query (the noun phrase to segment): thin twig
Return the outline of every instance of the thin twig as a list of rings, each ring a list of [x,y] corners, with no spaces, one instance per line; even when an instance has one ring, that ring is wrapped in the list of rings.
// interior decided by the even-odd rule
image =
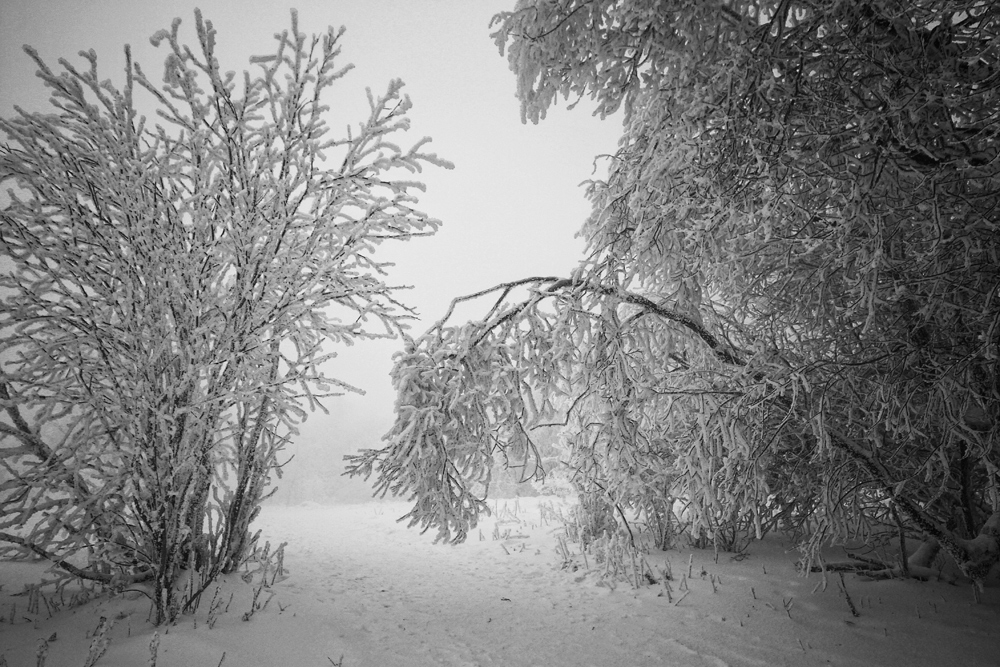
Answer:
[[[855,606],[852,599],[847,591],[846,586],[844,579],[843,572],[838,572],[840,580],[841,589],[844,593],[846,599],[852,614],[855,617],[859,617],[860,615]]]

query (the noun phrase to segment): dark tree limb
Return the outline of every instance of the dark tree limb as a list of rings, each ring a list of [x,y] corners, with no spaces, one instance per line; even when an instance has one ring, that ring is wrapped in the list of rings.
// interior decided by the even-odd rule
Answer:
[[[120,582],[126,585],[146,581],[152,578],[153,574],[151,570],[124,576],[90,570],[85,570],[73,565],[60,557],[21,537],[4,532],[0,532],[0,540],[16,544],[32,552],[59,567],[73,576],[83,579],[107,584]]]

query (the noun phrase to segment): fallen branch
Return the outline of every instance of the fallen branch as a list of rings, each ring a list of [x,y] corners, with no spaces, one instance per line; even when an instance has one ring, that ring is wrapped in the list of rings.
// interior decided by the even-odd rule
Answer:
[[[822,566],[816,565],[810,568],[811,572],[831,571],[840,573],[853,572],[860,576],[875,580],[896,579],[916,579],[924,582],[934,578],[950,583],[956,583],[957,579],[952,576],[947,576],[938,570],[931,568],[930,564],[940,551],[940,544],[935,538],[929,538],[907,559],[906,566],[891,565],[855,554],[847,554],[851,561],[826,563]]]

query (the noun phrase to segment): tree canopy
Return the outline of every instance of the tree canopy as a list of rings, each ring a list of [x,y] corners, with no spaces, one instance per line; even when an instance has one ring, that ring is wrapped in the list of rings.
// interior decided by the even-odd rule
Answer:
[[[723,547],[777,528],[799,535],[807,564],[830,541],[879,545],[891,536],[940,545],[979,586],[1000,553],[1000,212],[1000,11],[989,1],[831,1],[525,0],[495,18],[495,40],[514,70],[523,119],[538,123],[559,99],[593,98],[601,115],[621,114],[624,129],[607,177],[587,185],[594,211],[582,228],[588,251],[573,275],[521,278],[456,301],[489,299],[479,320],[455,324],[448,313],[396,360],[397,418],[384,447],[354,456],[350,472],[377,476],[377,490],[408,494],[416,503],[409,517],[445,539],[461,540],[484,508],[483,491],[495,456],[512,456],[532,471],[538,461],[531,434],[541,423],[563,423],[566,462],[595,529],[622,530],[633,515],[654,526],[678,498],[690,503],[691,527]]]

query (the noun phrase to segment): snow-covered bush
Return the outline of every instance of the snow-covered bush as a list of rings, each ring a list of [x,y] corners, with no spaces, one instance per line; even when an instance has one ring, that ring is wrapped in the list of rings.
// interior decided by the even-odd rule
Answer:
[[[180,42],[180,19],[151,39],[167,49],[162,86],[151,81],[126,49],[126,81],[121,91],[98,77],[96,53],[85,53],[83,70],[61,59],[62,72],[54,72],[29,48],[54,105],[50,113],[22,112],[1,121],[0,178],[8,196],[0,215],[0,539],[51,560],[66,573],[116,586],[150,581],[158,623],[195,604],[215,576],[235,570],[255,549],[250,526],[276,472],[286,438],[320,399],[350,388],[320,371],[331,344],[398,333],[408,312],[396,299],[374,254],[381,243],[431,233],[439,223],[413,208],[420,184],[405,178],[427,164],[448,165],[422,149],[426,139],[404,151],[392,139],[408,127],[409,100],[394,80],[383,95],[369,94],[370,114],[345,137],[332,137],[324,120],[326,94],[350,68],[339,65],[341,30],[310,37],[299,31],[295,12],[273,55],[254,58],[255,73],[227,74],[215,57],[216,30],[196,12],[197,47]],[[175,587],[181,568],[193,571],[198,583],[177,599]],[[139,115],[145,107],[156,111],[155,122]]]

